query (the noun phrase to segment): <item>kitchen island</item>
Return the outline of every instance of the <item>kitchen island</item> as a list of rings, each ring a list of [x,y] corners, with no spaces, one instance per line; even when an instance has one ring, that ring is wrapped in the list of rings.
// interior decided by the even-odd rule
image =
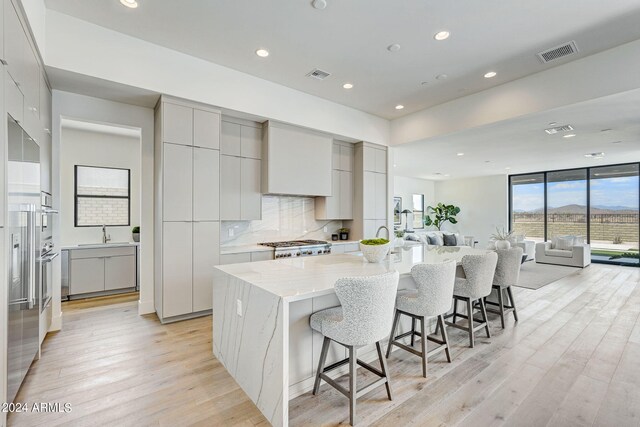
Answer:
[[[398,249],[383,262],[376,264],[368,263],[362,256],[351,254],[339,254],[217,266],[214,273],[213,294],[213,352],[251,399],[274,426],[287,426],[289,400],[312,389],[323,337],[309,327],[309,316],[314,312],[339,305],[334,289],[335,281],[342,277],[375,275],[395,270],[400,273],[400,289],[414,286],[410,273],[412,266],[419,263],[440,263],[453,259],[459,263],[464,255],[485,253],[486,250],[463,247],[430,247],[419,244]],[[345,357],[345,349],[332,342],[327,365]],[[359,351],[359,359],[375,358],[374,346]],[[408,329],[408,321],[403,327]]]

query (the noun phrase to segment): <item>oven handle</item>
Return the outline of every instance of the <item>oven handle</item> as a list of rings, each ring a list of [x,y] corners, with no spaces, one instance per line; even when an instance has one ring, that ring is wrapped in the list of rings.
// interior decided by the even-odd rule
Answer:
[[[45,214],[57,214],[59,213],[58,210],[50,208],[43,207],[42,209],[42,213]]]
[[[55,254],[48,255],[41,258],[40,259],[39,261],[44,264],[45,263],[49,263],[59,255],[59,253],[53,253]]]

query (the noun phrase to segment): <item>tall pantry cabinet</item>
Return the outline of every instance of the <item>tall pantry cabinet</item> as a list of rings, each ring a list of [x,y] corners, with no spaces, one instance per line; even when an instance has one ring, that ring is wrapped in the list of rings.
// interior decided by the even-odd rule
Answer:
[[[388,152],[387,147],[366,142],[360,142],[355,145],[354,174],[355,183],[354,188],[354,220],[352,224],[353,237],[369,239],[374,237],[379,227],[386,226],[391,230],[389,219],[390,206],[388,188]],[[380,237],[386,237],[385,233]]]
[[[162,96],[156,107],[155,116],[155,236],[155,306],[158,316],[163,323],[179,320],[201,314],[212,308],[212,294],[213,266],[219,264],[220,244],[220,111],[204,105]]]

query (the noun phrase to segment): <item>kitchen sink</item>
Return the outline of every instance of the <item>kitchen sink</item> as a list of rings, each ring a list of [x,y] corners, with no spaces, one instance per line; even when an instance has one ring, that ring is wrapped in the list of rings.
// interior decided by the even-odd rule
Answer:
[[[90,246],[107,245],[105,246],[112,245],[125,245],[132,244],[129,242],[112,242],[104,243],[98,242],[96,243],[88,243],[78,244],[78,246]]]

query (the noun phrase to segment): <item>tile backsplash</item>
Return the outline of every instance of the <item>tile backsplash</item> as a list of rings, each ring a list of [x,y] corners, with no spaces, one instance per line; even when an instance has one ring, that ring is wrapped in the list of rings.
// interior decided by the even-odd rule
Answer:
[[[313,197],[281,196],[262,196],[262,220],[244,221],[221,221],[221,246],[249,245],[262,242],[301,239],[331,240],[331,234],[336,232],[342,225],[342,221],[319,221],[315,219],[315,202]],[[233,236],[228,235],[232,228]],[[323,232],[326,225],[327,233]]]

